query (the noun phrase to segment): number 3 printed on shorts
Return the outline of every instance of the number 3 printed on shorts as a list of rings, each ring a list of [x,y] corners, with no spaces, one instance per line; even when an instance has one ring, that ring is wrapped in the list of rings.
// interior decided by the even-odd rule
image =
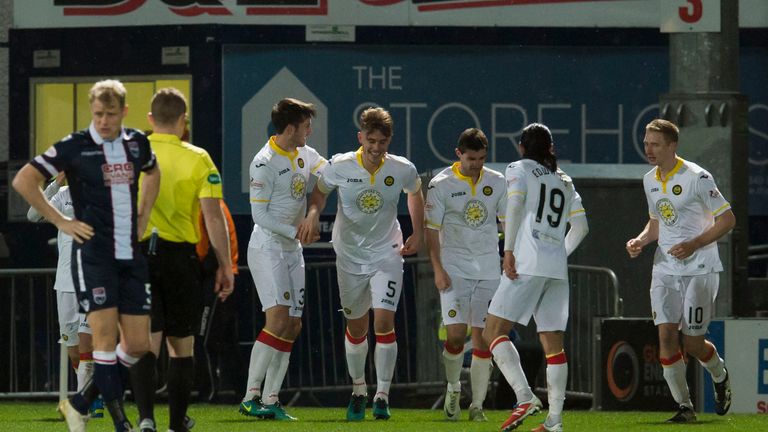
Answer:
[[[691,24],[700,21],[703,15],[703,7],[702,0],[687,0],[688,6],[683,6],[678,9],[680,18],[682,21]]]
[[[386,294],[386,296],[392,298],[395,296],[396,292],[396,288],[397,282],[395,281],[388,281],[388,290]]]

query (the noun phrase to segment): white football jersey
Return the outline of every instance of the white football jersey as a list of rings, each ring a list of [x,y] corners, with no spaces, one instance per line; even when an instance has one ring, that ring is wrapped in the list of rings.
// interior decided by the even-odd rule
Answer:
[[[307,184],[311,174],[318,176],[327,165],[327,160],[318,154],[316,150],[308,146],[298,147],[292,154],[283,150],[274,142],[277,137],[273,136],[256,155],[250,165],[250,200],[253,220],[255,224],[249,243],[251,247],[271,247],[287,250],[295,250],[301,246],[295,237],[298,223],[306,216],[306,206]]]
[[[472,178],[461,175],[458,162],[451,167],[444,169],[432,179],[428,187],[426,203],[426,224],[428,229],[438,230],[440,234],[440,250],[442,264],[449,274],[472,280],[487,280],[498,279],[500,274],[500,262],[497,218],[503,223],[506,209],[506,185],[504,177],[501,173],[484,167],[476,184],[472,184]]]
[[[421,181],[414,165],[403,157],[386,154],[379,169],[372,175],[363,167],[361,147],[358,151],[335,155],[318,181],[318,186],[323,193],[327,194],[338,187],[338,208],[332,234],[333,247],[338,257],[361,265],[374,263],[397,256],[403,244],[402,232],[397,218],[400,192],[411,193],[420,191]]]
[[[711,174],[697,164],[678,158],[675,166],[665,179],[661,179],[657,168],[650,170],[642,179],[648,203],[650,217],[659,221],[659,232],[658,245],[654,258],[654,270],[670,275],[697,275],[723,271],[723,267],[718,254],[717,241],[695,251],[693,255],[683,260],[679,260],[666,253],[672,246],[696,237],[714,224],[714,218],[720,215],[731,208],[729,202],[721,195]]]
[[[73,238],[59,230],[57,236],[58,257],[54,288],[55,290],[65,292],[75,292],[72,278],[71,259]],[[50,183],[43,193],[51,204],[65,216],[71,218],[75,218],[74,209],[68,185],[60,187],[56,181]],[[28,215],[29,220],[35,222],[40,222],[44,220],[42,216],[34,208],[30,208]]]
[[[516,270],[520,274],[568,280],[567,257],[564,241],[567,231],[567,224],[572,217],[585,217],[585,212],[579,195],[576,191],[571,179],[561,169],[554,172],[530,159],[524,159],[511,163],[506,170],[507,190],[508,198],[518,194],[524,197],[524,210],[520,227],[517,234],[514,250],[516,261]]]

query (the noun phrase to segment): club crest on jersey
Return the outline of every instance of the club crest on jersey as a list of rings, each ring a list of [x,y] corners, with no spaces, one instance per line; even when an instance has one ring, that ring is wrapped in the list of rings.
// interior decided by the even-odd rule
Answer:
[[[450,311],[449,309],[448,315],[450,318],[454,318],[457,314],[456,310],[452,309]]]
[[[493,193],[493,188],[490,186],[487,186],[483,187],[482,191],[485,196],[491,196]]]
[[[134,158],[138,158],[140,154],[139,144],[137,142],[133,141],[127,141],[126,144],[130,153]]]
[[[68,341],[69,338],[68,335],[64,334],[61,334],[61,337],[63,341]]]
[[[299,167],[300,168],[304,168],[305,164],[303,159],[302,158],[298,158],[297,160],[297,164]]]
[[[678,218],[675,207],[669,199],[663,198],[656,202],[656,208],[657,212],[665,225],[670,226],[674,225],[677,222]]]
[[[106,301],[107,296],[106,295],[106,291],[104,287],[98,287],[92,289],[92,296],[94,301],[97,305],[101,305],[105,303]]]
[[[287,291],[285,292],[284,292],[283,296],[285,300],[290,300],[291,297],[289,292]]]
[[[357,206],[360,211],[366,214],[372,214],[377,212],[383,205],[383,197],[381,193],[374,189],[367,189],[358,194],[356,201]]]
[[[387,186],[392,186],[394,183],[394,178],[391,176],[387,176],[384,181],[384,184]]]
[[[484,224],[488,217],[488,212],[484,202],[477,200],[471,200],[466,203],[463,212],[465,223],[472,228],[476,228]]]
[[[302,173],[295,173],[291,179],[290,190],[292,198],[296,200],[300,200],[305,198],[306,192],[306,180]]]
[[[677,196],[681,194],[682,192],[682,187],[679,185],[675,185],[672,189],[673,194]]]

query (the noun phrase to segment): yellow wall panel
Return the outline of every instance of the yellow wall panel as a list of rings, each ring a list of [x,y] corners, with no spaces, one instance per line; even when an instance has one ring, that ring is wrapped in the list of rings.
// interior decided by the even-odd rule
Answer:
[[[36,84],[35,89],[35,118],[34,125],[35,131],[34,154],[40,154],[47,150],[51,145],[72,132],[74,121],[74,89],[72,84],[48,83],[50,84]]]
[[[76,105],[75,109],[76,117],[76,130],[87,129],[91,122],[91,115],[89,107],[89,92],[91,88],[96,82],[89,82],[85,83],[76,83]]]
[[[155,91],[155,85],[153,80],[148,82],[124,82],[127,92],[128,115],[123,122],[124,126],[138,129],[144,131],[150,129],[151,127],[147,120],[147,115],[150,110],[151,99]]]

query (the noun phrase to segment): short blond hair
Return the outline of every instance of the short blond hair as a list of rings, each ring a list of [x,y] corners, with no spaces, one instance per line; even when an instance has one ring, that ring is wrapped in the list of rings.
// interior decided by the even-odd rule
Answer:
[[[679,128],[675,124],[670,121],[662,119],[655,119],[646,125],[646,131],[652,131],[661,133],[665,137],[668,142],[678,142],[679,136]]]
[[[98,100],[107,106],[112,106],[116,103],[121,109],[125,107],[126,103],[126,98],[127,92],[125,86],[118,80],[109,79],[96,82],[91,88],[89,92],[89,103],[92,103],[96,100]]]

